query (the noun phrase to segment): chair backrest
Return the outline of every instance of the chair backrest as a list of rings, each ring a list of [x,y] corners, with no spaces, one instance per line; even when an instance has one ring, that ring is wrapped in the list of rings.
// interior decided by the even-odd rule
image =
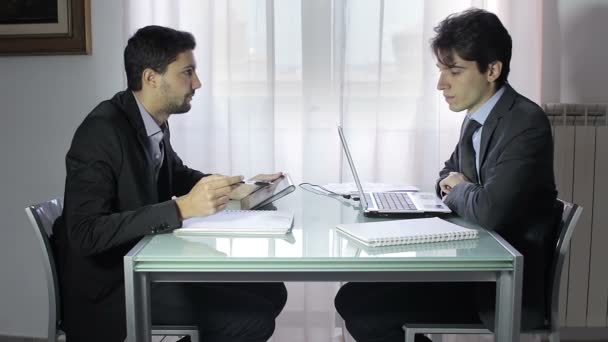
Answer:
[[[578,220],[582,212],[583,208],[576,204],[560,200],[563,204],[563,212],[559,227],[558,233],[551,271],[550,286],[551,286],[550,305],[550,327],[551,331],[557,331],[559,324],[559,294],[561,286],[561,278],[565,259],[569,250],[572,236]]]
[[[38,204],[29,206],[25,208],[26,213],[34,230],[43,258],[43,266],[47,283],[49,303],[49,312],[48,337],[49,341],[55,341],[57,331],[60,321],[60,306],[58,280],[53,252],[50,239],[52,235],[52,226],[56,219],[61,215],[63,207],[63,202],[61,198],[57,198]]]

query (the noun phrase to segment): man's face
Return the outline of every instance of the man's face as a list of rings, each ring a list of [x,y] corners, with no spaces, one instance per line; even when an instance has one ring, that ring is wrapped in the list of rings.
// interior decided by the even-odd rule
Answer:
[[[176,60],[168,65],[167,69],[161,77],[160,93],[164,103],[164,111],[171,114],[184,113],[188,112],[191,107],[191,101],[196,89],[201,88],[201,83],[196,73],[196,63],[192,51],[188,50],[179,54]]]
[[[443,92],[443,95],[451,111],[458,112],[465,110],[469,112],[474,112],[494,94],[495,90],[495,79],[497,78],[492,75],[493,67],[489,67],[485,73],[481,73],[478,68],[476,62],[463,60],[456,52],[453,52],[453,63],[450,65],[445,65],[440,62],[437,63],[440,73],[439,79],[437,85],[437,89]]]

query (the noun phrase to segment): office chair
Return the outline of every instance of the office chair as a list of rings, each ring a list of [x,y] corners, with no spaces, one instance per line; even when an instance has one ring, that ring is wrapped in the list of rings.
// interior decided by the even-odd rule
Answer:
[[[43,267],[47,285],[48,297],[49,319],[47,329],[48,342],[57,342],[61,336],[66,335],[61,329],[61,322],[60,297],[57,273],[52,249],[50,239],[53,233],[52,228],[54,221],[61,215],[63,208],[63,202],[61,198],[56,198],[45,202],[29,206],[25,208],[26,214],[34,230],[35,235],[39,244],[42,255]],[[177,336],[190,335],[192,342],[199,342],[199,336],[198,328],[194,326],[152,326],[152,335],[158,335]]]
[[[545,326],[539,329],[521,332],[527,333],[540,334],[547,334],[550,342],[559,342],[559,294],[561,286],[560,282],[565,258],[569,250],[571,238],[583,208],[576,204],[560,200],[564,204],[563,212],[559,227],[559,234],[556,242],[556,246],[551,267],[550,290],[549,316],[545,320]],[[491,334],[492,332],[480,324],[464,325],[438,325],[430,322],[423,324],[415,324],[405,323],[402,327],[405,333],[405,342],[414,342],[415,334]],[[441,341],[441,337],[438,338],[433,341]]]

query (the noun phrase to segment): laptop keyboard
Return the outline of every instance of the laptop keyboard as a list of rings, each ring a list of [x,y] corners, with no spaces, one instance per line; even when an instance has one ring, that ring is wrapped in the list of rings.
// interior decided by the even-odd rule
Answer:
[[[387,192],[385,193],[372,193],[375,199],[379,209],[388,210],[386,209],[395,210],[416,210],[415,206],[411,199],[406,194],[402,193],[395,193]]]

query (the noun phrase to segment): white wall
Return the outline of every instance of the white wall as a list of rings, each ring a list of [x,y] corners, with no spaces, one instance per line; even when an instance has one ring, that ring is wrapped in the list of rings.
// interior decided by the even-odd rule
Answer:
[[[25,206],[57,196],[62,196],[65,173],[64,158],[75,129],[92,107],[102,100],[111,96],[123,87],[123,75],[122,50],[123,5],[121,0],[92,0],[92,56],[56,56],[0,57],[0,144],[2,151],[0,173],[1,190],[0,209],[0,335],[8,335],[41,337],[46,335],[45,329],[47,317],[46,292],[40,256],[36,250],[35,237],[23,211]]]
[[[608,92],[606,88],[606,71],[605,64],[608,59],[608,33],[606,27],[608,20],[608,0],[544,0],[543,7],[543,81],[542,102],[566,102],[573,103],[608,102]]]

